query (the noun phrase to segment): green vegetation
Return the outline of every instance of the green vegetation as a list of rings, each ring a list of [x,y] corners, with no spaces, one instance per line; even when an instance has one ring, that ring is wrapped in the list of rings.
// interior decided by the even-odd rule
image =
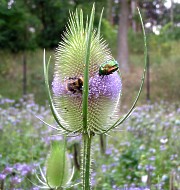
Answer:
[[[180,47],[179,41],[176,42],[174,41],[159,44],[153,39],[157,37],[149,38],[150,46],[150,74],[151,96],[151,100],[154,102],[162,99],[169,101],[178,101],[180,96],[178,88],[180,85],[179,75],[180,71],[179,63],[180,59],[180,55],[178,51]],[[1,90],[0,92],[1,96],[10,98],[18,100],[23,94],[22,83],[23,74],[22,73],[22,53],[12,54],[8,52],[1,52],[0,55],[1,58],[0,63],[0,82]],[[27,53],[27,93],[34,94],[37,103],[44,104],[47,97],[45,93],[43,73],[42,67],[43,57],[42,59],[43,51],[38,49],[37,51]],[[137,90],[140,83],[140,79],[142,71],[143,61],[143,54],[134,52],[132,48],[130,56],[130,61],[131,73],[129,74],[122,73],[123,81],[123,95],[122,97],[126,103],[132,100],[135,95]],[[46,53],[48,58],[52,54],[52,63],[54,62],[54,51],[50,51]],[[52,79],[53,67],[53,63],[50,69],[50,79]],[[138,51],[142,51],[143,47],[137,47]],[[141,98],[141,100],[145,101],[145,87],[144,89],[144,98]],[[132,95],[127,97],[127,93]],[[167,48],[163,49],[165,45]],[[135,45],[133,41],[134,47]],[[168,46],[168,53],[167,51]]]
[[[54,50],[57,46],[65,29],[65,25],[67,21],[69,10],[73,11],[77,8],[82,8],[85,14],[89,13],[92,5],[93,1],[71,1],[55,0],[51,1],[45,0],[41,1],[34,0],[30,1],[15,1],[14,3],[5,1],[0,1],[0,76],[1,96],[18,100],[24,93],[31,94],[35,94],[35,99],[37,103],[44,104],[45,97],[44,83],[42,67],[42,48],[46,48],[47,56],[52,55],[53,59]],[[178,65],[180,58],[178,51],[180,47],[179,43],[180,29],[178,26],[179,18],[178,12],[180,4],[174,2],[173,23],[170,19],[170,9],[167,9],[161,1],[155,0],[141,3],[137,0],[138,5],[144,14],[144,20],[147,24],[149,19],[161,26],[160,35],[154,35],[152,32],[152,27],[147,29],[149,45],[150,67],[151,93],[151,100],[156,101],[162,99],[170,101],[178,100],[179,96],[179,92],[178,88],[179,84],[179,67]],[[134,97],[139,84],[142,70],[143,60],[143,39],[137,12],[133,13],[132,7],[129,14],[134,14],[131,20],[129,20],[129,27],[132,21],[136,23],[136,32],[130,27],[128,37],[130,55],[129,60],[131,74],[122,73],[123,81],[123,91],[125,104]],[[96,10],[95,25],[98,26],[98,19],[101,13],[101,8],[105,7],[102,21],[101,34],[107,41],[115,58],[117,54],[118,20],[119,8],[121,5],[112,0],[112,4],[107,4],[111,1],[96,0]],[[126,96],[126,88],[133,96]],[[50,70],[50,79],[52,79],[53,67]],[[23,66],[27,67],[26,71],[28,76],[23,70]],[[114,14],[109,10],[114,9]],[[109,20],[110,12],[112,18]],[[159,13],[154,10],[160,10]],[[25,78],[27,76],[27,82]]]
[[[151,186],[151,190],[160,189],[169,189],[169,183],[176,190],[180,188],[178,179],[179,173],[179,152],[180,146],[179,142],[180,134],[180,110],[178,104],[170,104],[166,102],[161,102],[142,106],[137,108],[133,114],[117,132],[111,132],[107,139],[107,144],[103,153],[101,153],[99,136],[95,136],[93,144],[94,160],[92,178],[93,188],[96,190],[110,190],[114,189],[119,190],[119,187],[126,187],[135,184],[135,186]],[[0,103],[1,107],[0,112],[1,115],[0,126],[0,185],[3,181],[5,189],[10,189],[10,187],[34,190],[31,182],[38,183],[35,177],[35,171],[40,176],[38,165],[45,166],[45,161],[50,147],[51,141],[63,140],[61,136],[51,136],[57,132],[50,129],[37,119],[34,115],[40,116],[43,120],[47,121],[55,126],[54,122],[50,116],[50,112],[48,108],[35,104],[32,96],[28,96],[28,101],[24,102],[23,99],[16,101],[8,99],[1,99]],[[76,136],[67,138],[68,151],[71,155],[71,160],[76,166],[80,153],[74,149],[74,145],[79,146],[81,138]],[[79,171],[76,167],[73,183],[79,181],[80,177]],[[72,189],[78,189],[81,187],[77,186]],[[146,179],[142,180],[143,176]]]
[[[58,135],[56,131],[48,127],[35,117],[36,115],[53,126],[57,126],[51,115],[47,101],[43,72],[43,48],[46,48],[46,57],[52,56],[49,72],[49,82],[51,86],[53,77],[55,60],[54,55],[58,42],[62,40],[62,36],[70,9],[73,11],[77,8],[82,8],[85,14],[89,13],[94,0],[87,1],[81,0],[51,0],[11,1],[1,0],[0,5],[0,189],[29,190],[40,190],[32,184],[39,184],[36,174],[41,178],[47,158],[52,142],[62,141],[63,137]],[[164,1],[157,0],[147,1],[135,0],[142,11],[145,24],[153,24],[145,29],[147,30],[150,67],[150,102],[146,97],[146,83],[140,99],[139,106],[117,132],[111,132],[109,136],[102,136],[100,141],[98,134],[94,136],[93,147],[95,161],[92,165],[92,186],[94,190],[123,190],[132,187],[139,187],[138,190],[144,190],[146,186],[153,190],[176,190],[180,189],[179,173],[180,169],[179,153],[180,147],[179,141],[180,137],[180,106],[179,102],[180,92],[180,69],[179,65],[180,59],[180,42],[179,11],[180,4],[174,2],[173,11],[164,6]],[[122,80],[122,90],[120,114],[122,115],[129,108],[138,92],[143,70],[144,58],[143,36],[138,18],[132,7],[133,0],[129,0],[128,5],[130,10],[128,23],[129,29],[128,36],[130,73],[121,72]],[[118,37],[118,17],[121,4],[110,0],[96,0],[96,16],[94,20],[96,28],[98,25],[98,21],[102,8],[105,7],[101,29],[101,34],[108,44],[115,58],[117,57]],[[67,137],[67,155],[75,167],[75,173],[72,184],[80,182],[80,148],[82,141],[81,137]],[[162,27],[158,36],[153,33],[153,25]],[[81,189],[79,184],[72,189]],[[136,30],[132,27],[134,21],[136,26]],[[58,156],[63,157],[59,152]],[[42,170],[37,166],[41,166]]]

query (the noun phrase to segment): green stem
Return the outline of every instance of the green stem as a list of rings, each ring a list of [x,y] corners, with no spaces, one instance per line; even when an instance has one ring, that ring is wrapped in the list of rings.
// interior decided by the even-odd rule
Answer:
[[[91,188],[90,184],[91,180],[91,149],[92,137],[91,133],[89,136],[86,132],[84,135],[83,133],[83,146],[82,151],[83,149],[82,155],[83,153],[82,158],[82,174],[83,186],[83,190],[90,190]]]
[[[93,27],[94,15],[95,9],[94,4],[91,12],[91,15],[89,25],[87,36],[85,55],[85,59],[84,66],[85,64],[84,72],[84,76],[83,93],[83,111],[82,109],[83,113],[83,129],[86,133],[88,131],[87,127],[88,111],[88,99],[89,83],[89,70],[90,56],[90,52],[91,40]]]

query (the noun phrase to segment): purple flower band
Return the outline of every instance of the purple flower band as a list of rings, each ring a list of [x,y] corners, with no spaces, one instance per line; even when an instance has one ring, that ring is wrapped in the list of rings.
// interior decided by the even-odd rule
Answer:
[[[106,76],[99,76],[98,74],[92,77],[90,77],[89,82],[89,98],[94,97],[96,98],[100,96],[112,97],[112,98],[116,97],[120,94],[122,87],[121,79],[120,78],[117,72],[114,73]],[[52,85],[53,92],[55,96],[61,96],[69,94],[72,95],[78,95],[81,93],[75,93],[68,91],[66,86],[67,84],[67,80],[61,80],[60,77],[56,76],[55,75]]]

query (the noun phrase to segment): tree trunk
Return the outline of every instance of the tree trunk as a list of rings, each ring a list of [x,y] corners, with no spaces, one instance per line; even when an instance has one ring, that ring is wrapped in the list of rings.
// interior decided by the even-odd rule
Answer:
[[[27,91],[27,62],[26,51],[26,47],[27,49],[26,44],[22,53],[23,68],[22,71],[23,69],[23,79],[22,84],[23,82],[22,86],[23,84],[23,95],[26,95]],[[25,45],[28,38],[27,33],[27,26],[25,26],[24,39],[24,40]]]
[[[120,16],[119,22],[118,35],[118,54],[117,61],[118,61],[120,65],[120,69],[125,72],[129,72],[128,58],[129,54],[128,47],[128,38],[127,40],[128,34],[128,15],[129,17],[128,1],[126,0],[121,0]]]
[[[112,0],[107,0],[107,7],[106,11],[107,9],[106,14],[107,19],[111,24],[112,25],[113,25],[113,21],[112,12]]]
[[[23,95],[26,95],[27,89],[27,65],[26,62],[27,64],[26,56],[26,52],[24,49],[23,54]]]
[[[136,10],[136,6],[137,8],[136,4],[136,0],[131,0],[131,8],[132,22],[132,28],[135,33],[136,33],[137,29],[136,28],[136,19],[135,21],[134,17]]]
[[[174,22],[174,9],[173,11],[174,7],[174,2],[175,1],[171,0],[171,4],[170,15],[170,19],[172,24],[172,28],[173,30]]]
[[[148,53],[147,62],[147,70],[146,83],[146,92],[147,90],[146,95],[146,100],[149,101],[150,101],[150,64],[149,55]]]

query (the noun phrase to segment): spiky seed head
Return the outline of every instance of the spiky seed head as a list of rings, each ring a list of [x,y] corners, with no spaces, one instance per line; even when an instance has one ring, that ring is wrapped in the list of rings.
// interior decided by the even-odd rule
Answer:
[[[62,42],[60,42],[55,54],[56,60],[55,66],[54,79],[52,84],[53,90],[53,94],[55,106],[58,112],[61,117],[61,122],[68,130],[75,131],[79,129],[83,130],[82,102],[83,84],[81,89],[77,90],[77,80],[84,77],[84,67],[85,53],[88,31],[88,21],[84,25],[83,18],[83,14],[81,10],[79,14],[76,10],[76,13],[71,13],[67,27]],[[100,133],[111,125],[116,117],[117,106],[119,102],[122,85],[119,75],[115,72],[107,76],[99,76],[99,67],[104,63],[111,60],[114,60],[108,47],[105,41],[101,38],[99,36],[95,29],[93,31],[91,40],[90,51],[89,76],[89,85],[88,108],[88,124],[87,129],[96,133]],[[73,86],[75,90],[71,90],[69,86]],[[74,87],[72,82],[74,81]]]

